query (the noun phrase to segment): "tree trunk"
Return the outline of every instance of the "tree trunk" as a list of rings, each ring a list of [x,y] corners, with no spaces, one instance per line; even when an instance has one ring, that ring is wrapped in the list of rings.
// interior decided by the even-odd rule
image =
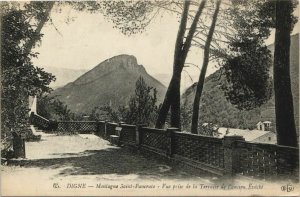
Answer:
[[[180,78],[178,78],[178,75],[181,73],[175,72],[172,77],[167,90],[164,101],[161,107],[156,123],[156,128],[162,128],[164,125],[171,105],[175,98],[175,92],[176,87],[180,86]],[[176,76],[177,75],[177,78]]]
[[[207,37],[204,49],[204,55],[203,64],[201,69],[201,73],[200,73],[195,96],[193,106],[193,112],[192,119],[191,132],[195,134],[197,134],[198,121],[199,117],[199,109],[200,101],[203,89],[206,72],[208,66],[209,60],[209,54],[210,46],[214,32],[221,2],[221,0],[218,0],[216,4],[216,8],[212,19],[212,23],[208,34]]]
[[[156,124],[156,128],[161,128],[164,126],[168,112],[171,106],[171,127],[175,127],[180,129],[181,125],[180,114],[180,91],[181,73],[183,69],[187,55],[191,45],[192,39],[196,30],[199,19],[203,9],[206,3],[206,0],[202,0],[199,6],[187,36],[185,43],[183,44],[184,35],[185,33],[187,20],[190,1],[185,1],[184,8],[182,15],[176,42],[174,57],[173,72],[172,78],[169,85],[165,98],[160,111],[158,117]]]
[[[171,98],[171,127],[174,127],[179,129],[180,131],[181,127],[181,121],[180,104],[180,93],[181,75],[182,70],[180,70],[176,72],[174,76],[174,80],[173,93]]]
[[[13,134],[13,144],[14,158],[24,158],[26,157],[25,148],[25,142],[23,138],[15,132],[11,133]]]
[[[174,59],[173,68],[173,74],[166,93],[163,103],[159,112],[158,117],[156,123],[156,128],[161,128],[164,126],[172,101],[172,97],[175,98],[174,95],[174,91],[175,87],[179,85],[180,87],[180,79],[178,82],[178,78],[176,76],[180,75],[180,73],[178,73],[177,64],[179,61],[182,51],[183,42],[184,36],[186,30],[186,26],[188,17],[188,13],[190,2],[191,1],[185,1],[184,4],[184,9],[182,13],[181,20],[179,27],[179,28],[175,45]]]
[[[275,40],[274,63],[274,79],[275,101],[276,122],[277,138],[277,143],[281,145],[297,147],[297,138],[295,124],[294,120],[293,103],[290,78],[290,58],[289,60],[290,52],[290,36],[292,23],[291,16],[293,11],[292,4],[291,0],[276,0],[276,27]]]

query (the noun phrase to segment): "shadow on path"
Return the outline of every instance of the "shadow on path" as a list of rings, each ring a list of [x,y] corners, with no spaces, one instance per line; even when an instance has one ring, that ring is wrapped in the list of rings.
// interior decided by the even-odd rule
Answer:
[[[160,179],[164,178],[181,179],[188,179],[197,177],[178,169],[170,167],[165,163],[161,161],[145,158],[125,148],[117,148],[113,147],[99,150],[88,150],[78,153],[55,153],[63,158],[40,159],[16,161],[12,163],[27,168],[54,169],[59,169],[59,176],[82,175],[91,175],[116,174],[121,175],[136,174],[140,178]]]

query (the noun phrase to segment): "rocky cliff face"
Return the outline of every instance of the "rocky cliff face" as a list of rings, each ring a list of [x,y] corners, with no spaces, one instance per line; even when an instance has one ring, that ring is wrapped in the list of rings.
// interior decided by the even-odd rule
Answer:
[[[121,105],[126,105],[130,98],[130,96],[134,94],[136,80],[141,76],[142,76],[148,85],[157,89],[159,102],[162,102],[166,89],[161,83],[147,73],[144,67],[138,64],[137,60],[134,56],[126,55],[119,55],[106,60],[101,63],[74,81],[61,88],[56,90],[51,94],[58,96],[59,99],[67,104],[72,111],[81,113],[90,112],[94,107],[103,105],[110,104],[114,107]]]
[[[125,70],[135,74],[144,73],[142,74],[147,73],[142,65],[138,65],[137,60],[134,56],[126,55],[120,55],[106,60],[98,65],[94,68],[78,78],[78,79],[74,81],[75,86],[76,85],[81,85],[92,82],[95,80],[107,75],[111,73],[111,72]]]

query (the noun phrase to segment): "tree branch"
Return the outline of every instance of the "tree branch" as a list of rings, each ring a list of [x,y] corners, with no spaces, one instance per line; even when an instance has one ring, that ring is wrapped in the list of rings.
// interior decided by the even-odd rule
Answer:
[[[182,49],[183,56],[182,60],[185,61],[187,54],[191,45],[192,40],[197,27],[197,24],[203,9],[206,3],[206,0],[202,0],[199,6],[196,14],[193,21],[189,31],[186,39]]]
[[[190,3],[190,1],[185,1],[184,4],[184,9],[182,13],[181,22],[179,28],[179,30],[177,36],[175,50],[174,59],[176,63],[178,60],[179,53],[181,53],[181,49],[183,45],[183,41],[186,28],[188,12]]]
[[[49,18],[50,13],[54,5],[55,1],[50,1],[52,2],[47,2],[48,5],[46,11],[45,10],[45,15],[41,20],[38,25],[35,31],[36,36],[37,35],[40,34],[41,31],[44,25],[47,21]],[[25,42],[24,49],[24,53],[27,57],[34,46],[37,41],[38,37],[34,36],[33,38],[26,43]]]

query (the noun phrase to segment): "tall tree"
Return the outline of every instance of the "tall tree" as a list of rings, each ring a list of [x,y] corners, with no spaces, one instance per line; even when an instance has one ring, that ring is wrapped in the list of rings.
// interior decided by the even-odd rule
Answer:
[[[192,119],[191,132],[196,134],[197,133],[199,114],[199,110],[200,100],[203,89],[206,72],[208,66],[209,60],[210,45],[212,40],[217,20],[221,2],[221,0],[219,0],[216,2],[216,6],[215,11],[212,18],[212,23],[209,31],[207,37],[204,49],[204,55],[203,62],[196,90],[193,106],[193,114]]]
[[[269,69],[271,65],[271,54],[264,42],[264,41],[270,34],[273,23],[271,18],[272,6],[268,6],[270,1],[255,1],[251,4],[248,2],[233,2],[233,8],[230,10],[233,17],[233,26],[236,31],[236,36],[230,39],[228,49],[227,56],[223,62],[223,68],[226,78],[222,87],[225,92],[226,97],[236,108],[243,110],[249,110],[254,108],[260,106],[270,99],[272,91],[271,75],[270,74]]]
[[[175,45],[174,61],[173,66],[173,72],[171,80],[166,93],[164,101],[160,110],[156,124],[156,128],[162,128],[165,123],[170,106],[171,108],[171,126],[174,127],[181,128],[180,111],[180,89],[181,75],[187,56],[188,52],[190,49],[194,34],[195,34],[198,22],[203,9],[206,3],[206,0],[202,0],[193,19],[192,23],[186,38],[184,42],[184,38],[189,11],[190,1],[185,1],[184,5],[184,9],[182,13],[181,20],[179,28]]]
[[[148,86],[142,77],[138,77],[140,78],[136,81],[136,86],[135,93],[131,98],[129,102],[129,107],[126,113],[125,114],[124,120],[126,123],[135,124],[145,124],[149,125],[154,123],[156,116],[158,108],[156,105],[157,99],[157,92],[155,88]]]
[[[178,95],[180,98],[180,89],[181,73],[182,67],[180,70],[180,61],[182,61],[181,56],[182,52],[182,48],[184,44],[184,37],[186,29],[188,19],[188,15],[190,3],[190,1],[185,1],[180,23],[175,44],[174,60],[173,65],[173,74],[166,93],[164,100],[162,105],[156,122],[156,126],[157,128],[161,128],[164,126],[171,104],[177,103],[179,102],[174,100],[178,99]],[[171,114],[172,118],[171,119],[171,126],[176,126],[174,125],[173,125],[175,117],[176,116]],[[181,111],[176,110],[175,106],[174,105],[172,109],[174,113],[179,112]]]
[[[282,145],[297,147],[298,146],[297,139],[295,124],[294,120],[293,103],[292,93],[291,89],[290,70],[290,34],[293,28],[293,4],[291,0],[276,0],[276,26],[275,40],[274,63],[274,78],[275,100],[276,123],[277,137],[277,144]]]
[[[290,34],[297,19],[293,15],[293,9],[297,6],[297,1],[283,0],[272,1],[266,0],[264,1],[255,1],[249,6],[255,8],[253,11],[238,9],[232,9],[232,13],[235,18],[235,26],[238,30],[238,36],[231,41],[230,49],[235,53],[225,61],[224,68],[228,83],[225,86],[227,98],[240,109],[251,109],[266,102],[271,95],[270,88],[270,83],[268,79],[268,68],[271,63],[270,52],[264,44],[264,40],[270,35],[270,28],[276,28],[275,39],[275,47],[274,56],[273,75],[275,98],[276,130],[277,132],[277,143],[282,145],[293,146],[297,147],[297,137],[294,120],[293,103],[291,88],[289,63],[290,49]],[[244,6],[243,2],[233,2],[236,6],[240,5]]]
[[[1,71],[1,108],[2,112],[1,123],[2,134],[8,134],[21,128],[27,124],[28,120],[28,96],[32,96],[44,92],[50,91],[49,84],[55,77],[39,68],[33,66],[30,58],[38,56],[36,54],[31,52],[27,53],[24,43],[33,39],[37,42],[32,46],[33,48],[40,39],[42,35],[34,30],[33,26],[27,18],[32,14],[27,8],[21,9],[9,3],[3,3],[1,9],[2,13],[1,18],[1,64],[2,73]]]

